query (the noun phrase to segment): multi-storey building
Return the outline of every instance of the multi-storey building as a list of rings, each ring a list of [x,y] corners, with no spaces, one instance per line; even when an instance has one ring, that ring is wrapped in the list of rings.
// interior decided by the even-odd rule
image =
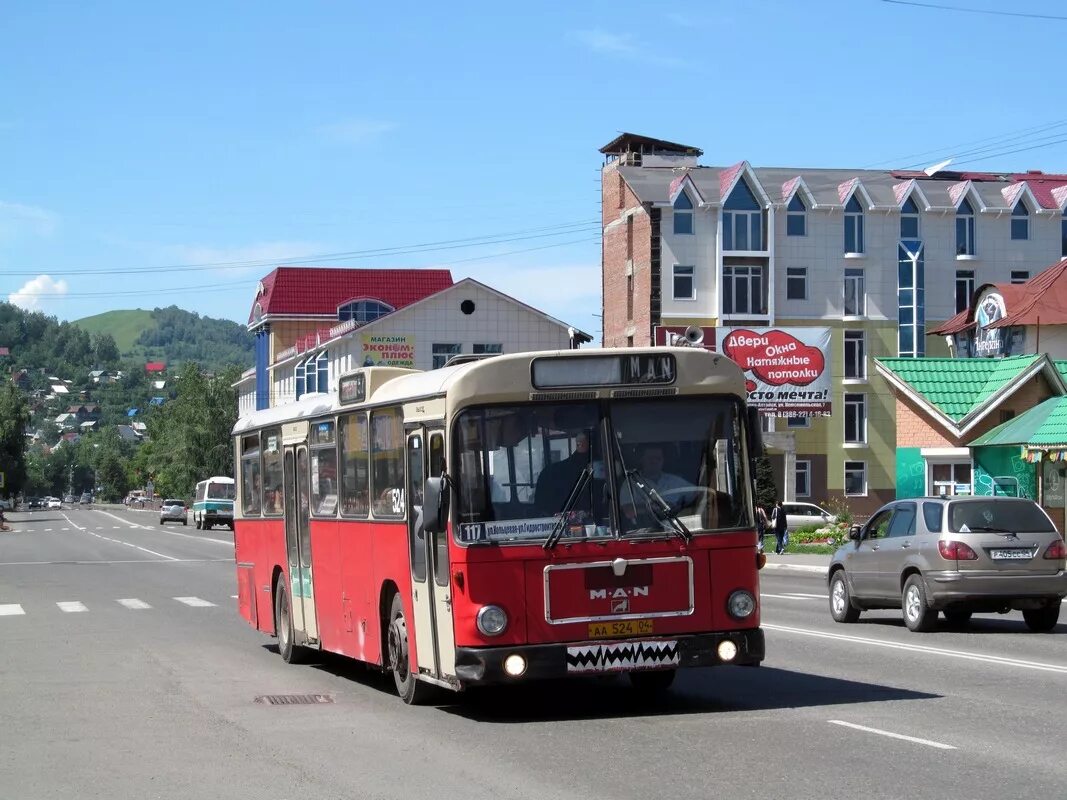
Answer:
[[[949,354],[944,338],[926,336],[927,323],[942,323],[969,306],[976,287],[989,283],[1022,282],[1067,254],[1067,175],[852,169],[761,168],[744,161],[728,167],[701,166],[699,148],[625,133],[602,148],[603,320],[604,346],[638,346],[663,341],[662,331],[693,325],[705,328],[829,327],[833,413],[825,418],[767,419],[770,443],[785,454],[773,460],[785,496],[821,500],[843,495],[858,513],[869,511],[895,496],[895,411],[893,398],[870,364],[872,357],[917,357]]]

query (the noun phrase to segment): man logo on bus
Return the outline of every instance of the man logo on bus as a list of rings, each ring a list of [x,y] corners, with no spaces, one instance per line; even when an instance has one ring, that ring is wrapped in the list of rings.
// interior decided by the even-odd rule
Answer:
[[[621,587],[613,589],[589,589],[589,600],[606,599],[611,599],[610,613],[627,613],[630,608],[630,598],[637,597],[649,597],[649,586],[636,586],[632,587]]]

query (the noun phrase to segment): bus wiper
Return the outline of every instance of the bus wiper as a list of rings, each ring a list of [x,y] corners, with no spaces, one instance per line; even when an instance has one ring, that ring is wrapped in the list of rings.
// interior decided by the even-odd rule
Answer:
[[[661,514],[670,523],[669,527],[671,531],[681,538],[684,542],[689,543],[692,538],[692,533],[682,521],[677,513],[652,486],[647,485],[643,476],[637,468],[625,470],[628,484],[637,486],[645,496],[654,515],[659,519]]]
[[[550,550],[557,544],[565,529],[568,516],[581,495],[592,476],[593,470],[592,463],[586,465],[578,476],[565,503],[560,512],[560,518],[543,545],[543,549]]]

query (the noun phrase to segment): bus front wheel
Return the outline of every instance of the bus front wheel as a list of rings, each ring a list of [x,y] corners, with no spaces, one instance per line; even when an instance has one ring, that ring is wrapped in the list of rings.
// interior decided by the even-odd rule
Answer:
[[[392,673],[398,694],[406,704],[417,705],[425,702],[430,694],[430,687],[417,679],[410,669],[410,654],[407,621],[404,613],[402,600],[399,594],[394,594],[391,603],[387,636],[387,653],[389,661],[388,666]]]

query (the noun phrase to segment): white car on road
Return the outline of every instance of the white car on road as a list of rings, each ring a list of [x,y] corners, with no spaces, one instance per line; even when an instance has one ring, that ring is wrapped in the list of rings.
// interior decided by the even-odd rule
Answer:
[[[62,505],[60,499],[53,497],[49,497],[47,500],[47,508],[52,509],[61,509]]]

